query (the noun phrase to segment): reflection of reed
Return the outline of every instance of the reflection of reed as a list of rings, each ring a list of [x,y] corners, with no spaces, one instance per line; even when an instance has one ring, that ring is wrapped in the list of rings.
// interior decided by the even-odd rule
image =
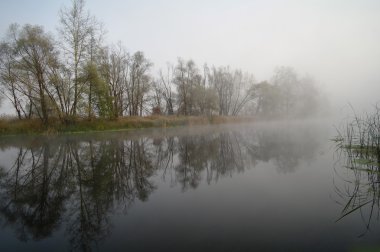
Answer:
[[[335,185],[336,194],[344,201],[341,214],[337,221],[355,212],[359,211],[367,230],[361,235],[364,235],[369,229],[374,216],[379,217],[380,211],[380,165],[380,111],[377,107],[374,114],[365,116],[364,118],[357,116],[349,123],[348,122],[343,131],[338,131],[339,135],[336,140],[339,155],[344,161],[343,167],[350,171],[347,178],[344,179],[344,189],[340,189]]]

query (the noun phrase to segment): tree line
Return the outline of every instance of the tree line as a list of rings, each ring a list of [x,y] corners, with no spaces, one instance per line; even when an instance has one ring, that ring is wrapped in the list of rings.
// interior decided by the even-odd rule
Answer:
[[[251,74],[228,67],[209,67],[206,63],[201,67],[197,66],[193,60],[185,60],[179,57],[176,64],[168,64],[166,69],[160,70],[158,74],[152,74],[153,63],[140,51],[130,54],[120,42],[115,45],[104,45],[104,31],[100,22],[86,10],[84,0],[73,0],[71,6],[62,8],[59,13],[60,20],[57,38],[44,30],[42,26],[28,24],[23,26],[11,24],[5,37],[0,44],[0,83],[2,95],[12,104],[19,119],[28,118],[40,118],[43,123],[48,124],[51,118],[67,122],[77,118],[103,118],[116,119],[123,116],[140,116],[152,114],[181,115],[238,115],[242,114],[266,116],[303,116],[314,114],[320,105],[320,93],[313,78],[300,78],[291,67],[282,67],[275,69],[274,75],[270,81],[257,82]]]

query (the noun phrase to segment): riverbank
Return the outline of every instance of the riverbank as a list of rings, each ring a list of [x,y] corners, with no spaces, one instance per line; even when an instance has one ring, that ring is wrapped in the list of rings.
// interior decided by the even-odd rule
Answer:
[[[250,117],[214,116],[209,117],[201,116],[155,116],[139,117],[135,116],[131,117],[122,117],[115,120],[99,119],[79,119],[66,123],[62,123],[61,121],[52,119],[47,126],[37,119],[26,119],[22,120],[14,119],[0,119],[0,135],[40,134],[49,134],[72,133],[102,131],[148,128],[156,127],[158,128],[167,127],[186,126],[197,125],[218,124],[229,123],[248,122],[254,119]]]

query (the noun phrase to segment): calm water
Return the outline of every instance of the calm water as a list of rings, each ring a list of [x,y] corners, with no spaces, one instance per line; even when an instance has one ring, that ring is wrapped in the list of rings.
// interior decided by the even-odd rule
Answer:
[[[335,134],[333,123],[305,122],[259,123],[230,126],[214,126],[171,129],[159,129],[52,137],[9,137],[0,139],[0,251],[60,251],[75,250],[120,251],[344,251],[366,248],[380,248],[380,224],[378,220],[378,204],[369,204],[349,214],[337,222],[346,204],[353,200],[352,193],[358,187],[357,173],[345,167],[345,155],[336,151],[335,144],[330,140]],[[362,199],[370,194],[379,196],[376,190],[368,186],[367,194],[357,195]],[[361,175],[362,185],[366,185],[365,176]]]

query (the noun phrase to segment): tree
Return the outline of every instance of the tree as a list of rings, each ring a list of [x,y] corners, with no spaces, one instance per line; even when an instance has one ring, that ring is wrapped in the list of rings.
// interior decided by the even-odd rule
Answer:
[[[266,81],[264,81],[255,85],[254,89],[255,99],[256,101],[255,106],[256,104],[255,113],[256,115],[260,115],[265,117],[270,116],[268,117],[276,116],[279,114],[280,110],[280,91],[278,87],[273,85],[272,85]]]
[[[72,99],[70,85],[71,87],[72,75],[70,69],[65,66],[64,64],[60,63],[58,67],[52,69],[52,74],[50,78],[51,84],[53,89],[56,96],[55,100],[59,105],[61,118],[63,122],[68,122],[69,118],[71,114],[71,101]]]
[[[132,55],[129,65],[129,74],[127,82],[126,81],[127,87],[126,89],[127,93],[129,115],[137,116],[138,115],[142,116],[144,109],[144,107],[147,102],[147,94],[151,88],[152,80],[149,74],[149,70],[153,64],[145,57],[143,52],[139,51]]]
[[[73,88],[74,90],[71,107],[70,111],[72,115],[76,116],[78,111],[78,105],[84,91],[84,83],[80,82],[80,76],[83,65],[86,61],[94,46],[93,44],[95,40],[96,34],[99,29],[99,25],[95,18],[85,11],[85,0],[72,0],[72,8],[63,8],[60,12],[60,25],[59,32],[63,41],[62,46],[66,56],[68,57],[68,67],[71,71],[73,75],[72,82],[73,80],[73,86],[68,88],[69,92]]]
[[[177,98],[178,108],[178,113],[186,115],[193,115],[197,111],[193,111],[195,103],[194,102],[194,88],[201,85],[202,81],[202,77],[199,73],[199,71],[194,62],[195,61],[189,60],[186,63],[183,59],[179,58],[176,66],[174,70],[174,78],[173,82],[177,85],[177,92],[178,100]]]
[[[306,76],[299,79],[299,89],[296,107],[296,110],[297,116],[301,117],[305,117],[316,114],[321,106],[321,95],[319,90],[317,87],[315,80],[310,76]]]
[[[254,98],[254,87],[255,81],[253,76],[248,74],[243,74],[240,70],[236,70],[234,74],[233,90],[233,94],[231,98],[231,106],[230,115],[237,116],[242,110],[246,104]]]
[[[233,92],[233,77],[231,72],[229,68],[227,67],[221,67],[217,68],[213,67],[209,77],[211,83],[217,92],[218,95],[219,115],[228,115],[230,109],[231,99]]]
[[[113,119],[118,117],[122,116],[125,109],[125,105],[124,98],[126,90],[127,84],[127,78],[129,66],[129,55],[120,43],[118,45],[103,49],[100,64],[100,72],[104,81],[105,81],[107,88],[107,95],[111,99],[110,108]]]
[[[282,96],[282,105],[283,111],[285,115],[289,115],[293,110],[295,105],[295,101],[297,96],[297,93],[299,86],[298,76],[292,67],[286,67],[282,66],[275,69],[274,74],[272,78],[272,83],[276,86],[280,88]]]
[[[8,42],[3,43],[4,53],[2,53],[2,72],[1,77],[9,93],[8,96],[13,104],[20,118],[21,111],[26,114],[22,103],[24,98],[28,98],[30,112],[29,117],[34,109],[45,125],[48,125],[48,118],[50,114],[59,113],[59,109],[55,99],[55,93],[51,83],[51,77],[54,70],[59,67],[58,58],[58,52],[55,47],[53,39],[47,34],[43,30],[41,26],[24,25],[21,29],[16,25],[11,25],[9,31]]]
[[[26,115],[24,108],[25,104],[23,104],[22,98],[22,94],[17,86],[16,79],[14,71],[15,59],[14,61],[13,53],[10,42],[2,42],[0,45],[0,78],[1,88],[0,90],[3,96],[7,98],[12,104],[16,111],[16,113],[19,119]]]
[[[201,115],[212,115],[214,111],[218,111],[218,99],[217,94],[215,89],[211,87],[206,87],[198,85],[193,88],[192,93],[193,98],[194,102],[194,111]]]
[[[219,115],[238,115],[249,101],[253,99],[253,86],[255,82],[253,76],[248,74],[244,74],[239,70],[232,71],[229,67],[221,67],[217,68],[213,67],[209,75],[209,79],[211,84],[215,89],[217,93],[218,97],[219,109]]]
[[[96,114],[97,111],[97,115],[104,118],[104,117],[111,118],[114,116],[112,97],[109,92],[109,87],[105,79],[101,75],[96,65],[90,62],[89,61],[84,70],[84,74],[83,78],[85,78],[85,83],[92,83],[87,87],[89,87],[88,94],[89,101],[87,105],[88,105],[88,113],[89,119]]]
[[[158,95],[162,96],[165,101],[166,105],[166,111],[168,115],[173,115],[174,113],[173,100],[173,90],[172,92],[173,83],[174,75],[173,77],[174,71],[173,67],[169,64],[167,64],[167,70],[164,75],[164,73],[160,69],[159,75],[159,79],[156,83],[156,93],[158,93]]]
[[[272,81],[274,88],[273,90],[276,89],[276,94],[280,109],[279,113],[280,112],[287,116],[298,117],[304,117],[316,114],[321,106],[321,99],[320,94],[315,81],[311,76],[299,77],[293,68],[289,67],[280,67],[275,69],[275,72]]]

